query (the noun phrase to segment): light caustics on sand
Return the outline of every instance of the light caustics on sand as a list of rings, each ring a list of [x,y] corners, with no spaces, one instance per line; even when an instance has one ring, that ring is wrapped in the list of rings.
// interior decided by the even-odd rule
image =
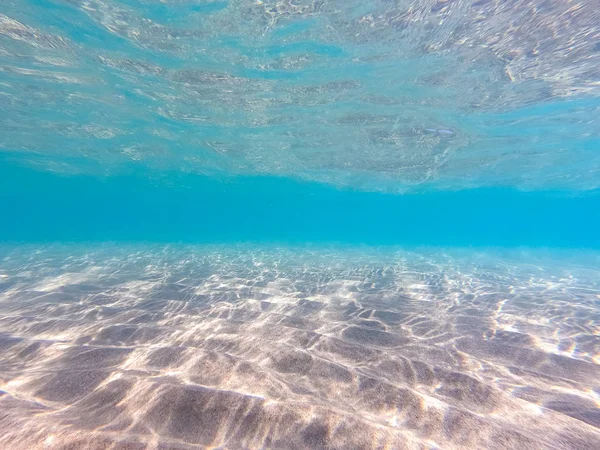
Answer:
[[[567,252],[502,253],[430,250],[414,253],[397,250],[211,246],[165,247],[105,246],[4,247],[0,282],[1,420],[0,446],[4,448],[61,448],[191,448],[195,445],[211,448],[564,448],[591,449],[600,447],[600,307],[600,260],[595,255],[573,257]]]

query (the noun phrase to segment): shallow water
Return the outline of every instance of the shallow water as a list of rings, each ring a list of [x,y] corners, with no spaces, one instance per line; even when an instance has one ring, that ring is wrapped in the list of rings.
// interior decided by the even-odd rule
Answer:
[[[503,0],[3,0],[0,4],[0,449],[8,449],[411,449],[600,449],[600,12],[595,1]]]

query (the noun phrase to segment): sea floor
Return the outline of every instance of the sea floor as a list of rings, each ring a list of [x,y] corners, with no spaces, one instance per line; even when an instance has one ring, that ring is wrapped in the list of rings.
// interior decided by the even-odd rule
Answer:
[[[418,249],[412,250],[342,247],[97,245],[0,246],[0,449],[112,449],[265,448],[294,449],[513,448],[600,449],[600,256],[582,252],[527,250]]]

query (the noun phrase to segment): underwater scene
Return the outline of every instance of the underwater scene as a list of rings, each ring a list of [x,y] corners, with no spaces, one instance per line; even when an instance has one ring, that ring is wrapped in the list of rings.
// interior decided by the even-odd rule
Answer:
[[[600,7],[595,0],[0,0],[0,450],[369,449],[600,449]]]

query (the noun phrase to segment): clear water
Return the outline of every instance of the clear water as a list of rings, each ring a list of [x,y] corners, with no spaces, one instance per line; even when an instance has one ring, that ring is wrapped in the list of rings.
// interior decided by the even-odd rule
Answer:
[[[221,1],[189,0],[5,0],[0,3],[0,411],[0,448],[134,448],[163,449],[203,448],[360,449],[399,448],[600,448],[600,25],[596,1],[522,0]]]

